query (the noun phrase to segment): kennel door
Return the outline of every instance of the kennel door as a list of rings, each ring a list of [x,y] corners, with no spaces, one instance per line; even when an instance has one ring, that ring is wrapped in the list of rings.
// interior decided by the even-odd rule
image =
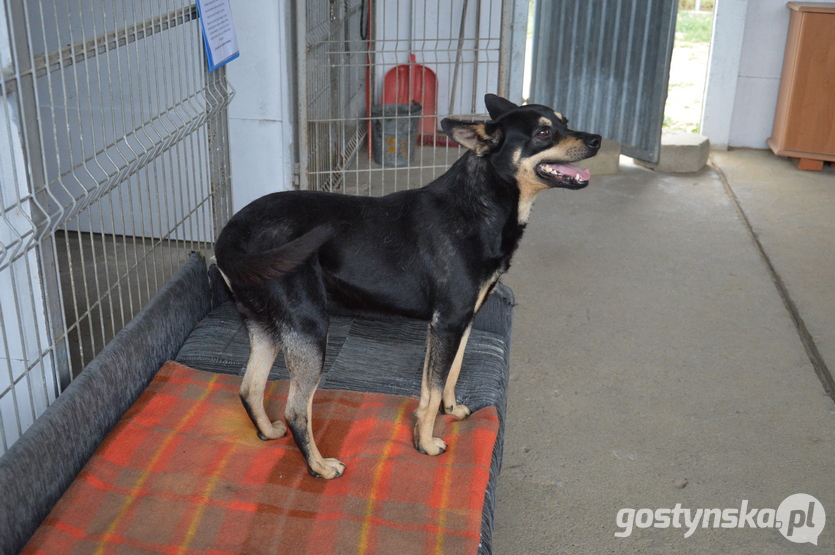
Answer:
[[[604,137],[621,143],[623,154],[645,161],[657,162],[660,151],[661,132],[668,85],[670,64],[674,39],[678,0],[562,0],[558,2],[538,0],[535,9],[530,102],[552,106],[569,118],[571,128],[599,134]]]

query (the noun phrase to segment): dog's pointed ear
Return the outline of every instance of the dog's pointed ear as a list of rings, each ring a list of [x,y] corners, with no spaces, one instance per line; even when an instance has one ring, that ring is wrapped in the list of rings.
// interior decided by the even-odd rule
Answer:
[[[519,107],[519,106],[512,102],[494,94],[485,94],[485,104],[489,114],[494,122],[495,121],[508,112]]]
[[[501,130],[498,126],[488,122],[469,122],[446,118],[441,121],[441,125],[447,136],[460,145],[474,151],[479,157],[493,149],[500,143],[502,135]]]

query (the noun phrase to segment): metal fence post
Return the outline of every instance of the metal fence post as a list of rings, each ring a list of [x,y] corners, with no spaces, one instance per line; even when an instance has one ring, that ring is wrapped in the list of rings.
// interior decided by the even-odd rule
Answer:
[[[308,154],[309,136],[307,76],[307,31],[306,0],[299,0],[293,3],[295,8],[296,67],[298,117],[297,122],[299,177],[299,189],[304,190],[309,190],[309,158]]]
[[[24,155],[27,162],[27,171],[29,190],[32,196],[30,203],[30,216],[36,226],[38,238],[37,257],[45,306],[49,337],[43,338],[45,345],[51,345],[53,354],[51,371],[55,373],[55,396],[68,385],[71,379],[60,284],[54,236],[51,232],[50,195],[46,182],[35,79],[34,57],[30,47],[26,4],[25,0],[15,0],[9,3],[11,19],[9,23],[12,41],[14,45],[18,79],[17,94],[23,138]],[[48,366],[50,357],[44,357],[43,364]]]
[[[218,96],[213,101],[224,107],[207,119],[207,132],[209,155],[209,176],[213,202],[214,236],[215,240],[232,214],[231,172],[228,139],[228,104],[232,95],[227,87],[226,74],[226,67],[222,66],[211,73],[206,65],[204,71],[208,90]]]

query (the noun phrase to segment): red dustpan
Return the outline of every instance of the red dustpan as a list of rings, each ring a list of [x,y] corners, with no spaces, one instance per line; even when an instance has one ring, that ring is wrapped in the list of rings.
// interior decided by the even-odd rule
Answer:
[[[410,57],[410,63],[397,66],[392,69],[385,75],[382,104],[392,103],[409,104],[413,101],[417,102],[423,107],[421,120],[419,125],[418,144],[426,146],[458,146],[453,142],[448,140],[444,134],[437,131],[437,81],[435,73],[431,69],[416,63],[416,58],[413,53]]]

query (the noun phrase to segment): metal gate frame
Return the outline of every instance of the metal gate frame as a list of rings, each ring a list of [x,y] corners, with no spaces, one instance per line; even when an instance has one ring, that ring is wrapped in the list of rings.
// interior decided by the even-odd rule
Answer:
[[[426,66],[439,72],[455,68],[452,91],[463,99],[467,91],[473,99],[471,107],[456,110],[455,117],[486,118],[478,92],[492,92],[507,97],[510,83],[513,36],[520,36],[523,53],[528,0],[462,0],[444,3],[449,13],[434,10],[425,2],[416,4],[411,0],[380,2],[376,0],[305,0],[294,3],[296,71],[298,186],[304,190],[323,190],[375,195],[426,184],[444,171],[460,154],[459,149],[438,142],[432,147],[423,146],[407,168],[383,168],[367,159],[365,150],[371,150],[369,106],[378,102],[383,73],[395,65],[391,57],[400,58],[396,63],[408,63],[409,54],[416,54]],[[387,17],[398,22],[398,30],[410,29],[412,36],[393,35],[392,29],[381,29],[378,20]],[[438,27],[421,34],[426,28],[415,26],[434,22]],[[462,84],[468,75],[473,79],[468,88]],[[513,74],[522,75],[520,62]],[[438,108],[443,116],[451,111]],[[515,59],[523,60],[517,49]]]
[[[231,214],[227,108],[233,94],[223,68],[210,73],[206,68],[202,36],[194,0],[121,0],[4,0],[0,14],[0,294],[0,455],[12,444],[105,345],[173,275],[193,250],[211,250],[214,239]]]

